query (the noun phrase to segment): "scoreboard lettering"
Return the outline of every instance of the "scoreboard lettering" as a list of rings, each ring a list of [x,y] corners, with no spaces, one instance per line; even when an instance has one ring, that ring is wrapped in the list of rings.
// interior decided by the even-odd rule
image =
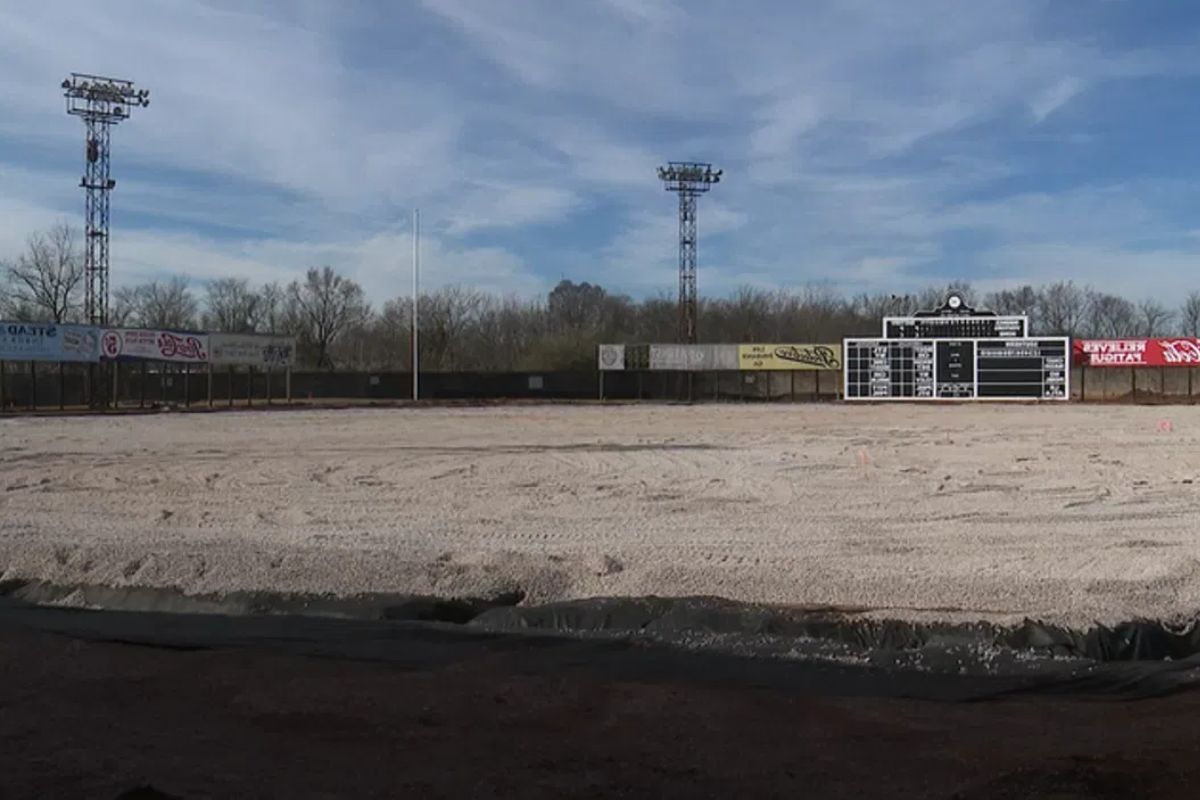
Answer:
[[[1064,337],[1043,338],[879,339],[846,339],[843,346],[845,398],[851,400],[1017,399],[1036,400],[1065,400],[1069,398],[1069,340]]]
[[[995,316],[953,316],[949,317],[884,317],[883,338],[1023,338],[1027,336],[1028,321],[1026,317],[1020,316],[1005,317]]]

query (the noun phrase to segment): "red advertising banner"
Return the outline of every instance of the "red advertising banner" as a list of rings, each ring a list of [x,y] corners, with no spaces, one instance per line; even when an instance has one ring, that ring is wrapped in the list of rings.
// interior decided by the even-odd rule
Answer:
[[[1187,367],[1200,366],[1200,339],[1192,337],[1175,337],[1169,338],[1084,340],[1073,340],[1075,361],[1086,366],[1099,367],[1125,367],[1142,366]]]
[[[101,357],[106,360],[127,359],[139,359],[185,363],[203,363],[208,361],[208,335],[156,330],[130,329],[109,329],[104,332],[100,342]]]

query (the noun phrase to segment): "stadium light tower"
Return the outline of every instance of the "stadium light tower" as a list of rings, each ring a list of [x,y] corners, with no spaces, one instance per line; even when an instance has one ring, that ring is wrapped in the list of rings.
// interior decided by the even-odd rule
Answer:
[[[85,311],[88,322],[94,325],[106,325],[108,321],[109,277],[109,193],[117,184],[110,176],[110,128],[129,117],[133,108],[148,106],[149,91],[135,88],[133,82],[73,72],[62,84],[68,113],[82,118],[86,127],[85,158],[85,172],[80,184],[85,191]]]
[[[720,169],[714,171],[710,163],[684,162],[669,162],[667,166],[658,168],[658,176],[664,183],[664,189],[678,193],[679,206],[679,340],[684,343],[695,343],[697,336],[697,287],[696,282],[697,250],[696,203],[698,195],[708,192],[712,184],[718,183],[723,173]]]

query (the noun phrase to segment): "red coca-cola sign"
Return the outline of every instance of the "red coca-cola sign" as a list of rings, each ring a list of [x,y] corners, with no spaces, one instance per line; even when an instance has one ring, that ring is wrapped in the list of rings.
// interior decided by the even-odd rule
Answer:
[[[1076,362],[1086,366],[1099,367],[1123,367],[1146,366],[1181,367],[1200,366],[1200,339],[1193,337],[1165,337],[1140,339],[1094,339],[1074,340],[1073,347]]]

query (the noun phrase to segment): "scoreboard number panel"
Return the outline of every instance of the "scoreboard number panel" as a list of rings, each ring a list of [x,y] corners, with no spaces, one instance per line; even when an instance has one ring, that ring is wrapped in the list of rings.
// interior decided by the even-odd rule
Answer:
[[[883,338],[894,339],[933,339],[1008,338],[1028,338],[1028,318],[1021,316],[973,316],[917,317],[885,317],[883,321]]]
[[[1069,400],[1069,340],[1064,337],[1023,338],[931,338],[906,338],[846,339],[843,351],[845,396],[847,400]]]

